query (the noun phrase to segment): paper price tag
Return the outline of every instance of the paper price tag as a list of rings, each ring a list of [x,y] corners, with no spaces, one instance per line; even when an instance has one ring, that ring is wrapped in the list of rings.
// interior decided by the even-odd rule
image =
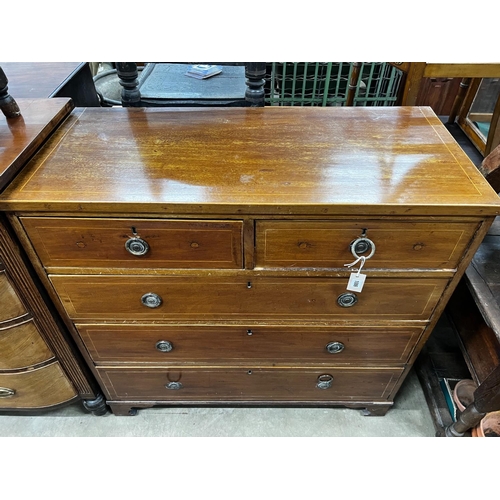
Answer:
[[[362,291],[366,278],[366,274],[351,273],[350,277],[349,278],[348,284],[346,289],[349,291],[360,292]]]

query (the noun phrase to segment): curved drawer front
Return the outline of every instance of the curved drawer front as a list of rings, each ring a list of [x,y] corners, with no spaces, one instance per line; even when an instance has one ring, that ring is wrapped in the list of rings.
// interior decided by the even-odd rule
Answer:
[[[195,400],[216,402],[237,400],[242,401],[333,401],[337,400],[358,401],[366,400],[381,401],[387,400],[402,371],[398,369],[378,369],[360,368],[346,369],[313,367],[309,368],[285,369],[276,368],[270,369],[254,368],[249,366],[244,368],[192,368],[122,369],[101,368],[97,370],[112,400],[142,400],[166,401]]]
[[[341,268],[355,260],[350,244],[362,237],[357,255],[369,256],[373,250],[373,256],[366,261],[366,268],[405,269],[455,269],[478,225],[474,222],[444,222],[436,223],[426,222],[365,220],[367,221],[333,221],[329,222],[307,221],[256,221],[256,267],[263,268]]]
[[[183,362],[247,362],[251,360],[269,362],[275,361],[336,363],[369,362],[375,363],[392,362],[404,363],[409,356],[423,329],[417,327],[397,328],[363,327],[338,328],[304,327],[279,327],[259,326],[248,328],[223,325],[215,327],[207,326],[109,325],[84,325],[77,325],[80,335],[94,361],[98,364],[114,362],[119,363],[154,362],[158,363]]]
[[[22,217],[22,222],[45,268],[55,267],[136,268],[242,268],[242,221],[171,220],[74,218],[52,218]]]
[[[300,320],[343,319],[352,321],[379,320],[428,320],[444,289],[448,283],[447,279],[428,279],[368,278],[362,292],[357,295],[357,302],[351,307],[340,307],[339,302],[346,292],[347,278],[255,278],[251,283],[242,278],[178,276],[52,276],[51,280],[69,316],[74,319],[113,320],[139,319],[166,320],[202,320],[255,319]],[[142,300],[148,302],[153,308],[143,304]],[[343,300],[344,304],[354,303],[347,300]]]
[[[53,406],[67,401],[75,397],[77,394],[60,367],[59,363],[55,363],[33,370],[25,372],[8,374],[4,373],[0,373],[0,408],[16,409],[41,408]]]
[[[0,328],[0,370],[12,370],[26,368],[43,362],[52,358],[53,354],[41,336],[32,320],[26,323],[5,329]]]
[[[27,313],[27,311],[13,287],[9,281],[5,272],[0,270],[0,322],[10,320],[21,316]]]

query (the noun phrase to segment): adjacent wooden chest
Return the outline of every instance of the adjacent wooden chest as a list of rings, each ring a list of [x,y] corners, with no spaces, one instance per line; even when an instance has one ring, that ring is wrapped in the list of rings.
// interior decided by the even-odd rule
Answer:
[[[133,414],[136,408],[167,404],[340,405],[363,409],[365,414],[382,415],[391,407],[397,392],[500,206],[496,195],[429,108],[372,108],[115,109],[76,110],[0,198],[0,208],[8,213],[11,222],[116,414]]]

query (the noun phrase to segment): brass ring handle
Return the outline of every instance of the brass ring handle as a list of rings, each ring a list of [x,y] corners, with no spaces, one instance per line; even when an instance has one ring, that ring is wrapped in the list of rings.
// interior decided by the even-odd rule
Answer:
[[[362,236],[350,243],[350,249],[352,254],[357,260],[361,256],[357,253],[363,254],[371,248],[371,250],[369,254],[365,256],[365,259],[370,259],[375,253],[376,247],[372,240],[366,237]]]
[[[348,292],[341,294],[337,299],[337,303],[342,307],[351,307],[355,305],[357,303],[358,299],[356,295],[353,293]]]
[[[316,386],[317,388],[325,390],[331,387],[333,383],[333,376],[332,376],[328,374],[323,374],[318,377]]]
[[[178,382],[169,382],[165,387],[170,390],[178,390],[182,389],[183,386],[182,383]]]
[[[4,398],[11,397],[15,395],[16,391],[13,389],[2,387],[0,387],[0,398]]]
[[[331,354],[337,354],[343,351],[345,347],[345,345],[341,342],[334,341],[336,342],[331,342],[326,345],[326,350]]]
[[[154,293],[145,293],[141,298],[141,303],[145,306],[151,308],[155,308],[159,307],[162,303],[162,300],[160,296]]]
[[[127,240],[125,244],[125,247],[128,252],[135,256],[141,256],[145,254],[149,251],[149,247],[148,243],[144,240],[138,237],[134,237]]]
[[[173,350],[173,346],[171,342],[163,340],[162,341],[158,341],[155,346],[158,351],[165,352],[169,352]]]

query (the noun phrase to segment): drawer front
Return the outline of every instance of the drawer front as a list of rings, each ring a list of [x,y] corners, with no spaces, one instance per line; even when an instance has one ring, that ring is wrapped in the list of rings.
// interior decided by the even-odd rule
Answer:
[[[444,222],[438,223],[420,222],[368,221],[319,222],[313,221],[256,221],[256,267],[261,268],[291,267],[296,268],[341,268],[354,261],[355,257],[351,251],[351,243],[364,235],[372,242],[359,242],[362,246],[358,246],[356,254],[367,256],[374,251],[373,255],[366,263],[366,268],[403,269],[423,268],[428,269],[455,269],[477,227],[477,223],[469,222]]]
[[[32,320],[30,322],[4,329],[0,328],[0,370],[12,370],[25,368],[47,361],[53,357],[53,354],[41,336]]]
[[[27,311],[13,287],[9,281],[5,272],[0,270],[0,322],[7,321],[21,316],[27,313]]]
[[[60,367],[59,363],[56,362],[38,369],[20,373],[9,373],[11,374],[0,373],[0,408],[15,409],[44,408],[65,402],[73,398],[77,395],[73,387]]]
[[[137,320],[141,319],[162,320],[206,320],[253,319],[303,320],[338,319],[363,321],[367,319],[388,320],[428,320],[449,280],[432,278],[426,279],[368,278],[362,292],[357,294],[357,299],[346,295],[347,278],[338,279],[322,278],[256,278],[250,282],[242,278],[177,276],[62,276],[51,275],[51,280],[69,316],[76,320]],[[352,307],[341,307],[338,302],[343,299],[344,304],[356,301]],[[159,304],[156,308],[143,305],[142,300],[154,305]]]
[[[250,401],[254,400],[271,401],[325,401],[346,400],[350,401],[375,400],[386,401],[403,370],[396,369],[373,369],[363,368],[355,369],[313,368],[266,369],[250,367],[240,368],[172,368],[149,369],[122,369],[102,368],[98,370],[104,385],[111,399],[132,401],[137,400],[171,401],[192,400],[220,402],[221,401]]]
[[[242,268],[242,221],[162,220],[134,219],[87,219],[22,217],[21,220],[45,268],[57,267],[138,268]]]
[[[80,334],[93,360],[98,364],[117,362],[154,362],[158,363],[173,362],[246,362],[250,360],[271,362],[275,361],[328,363],[375,362],[379,364],[383,362],[404,363],[409,356],[423,329],[416,327],[398,328],[360,327],[356,328],[284,327],[259,326],[248,328],[222,325],[217,327],[201,326],[164,326],[140,325],[77,325]]]

